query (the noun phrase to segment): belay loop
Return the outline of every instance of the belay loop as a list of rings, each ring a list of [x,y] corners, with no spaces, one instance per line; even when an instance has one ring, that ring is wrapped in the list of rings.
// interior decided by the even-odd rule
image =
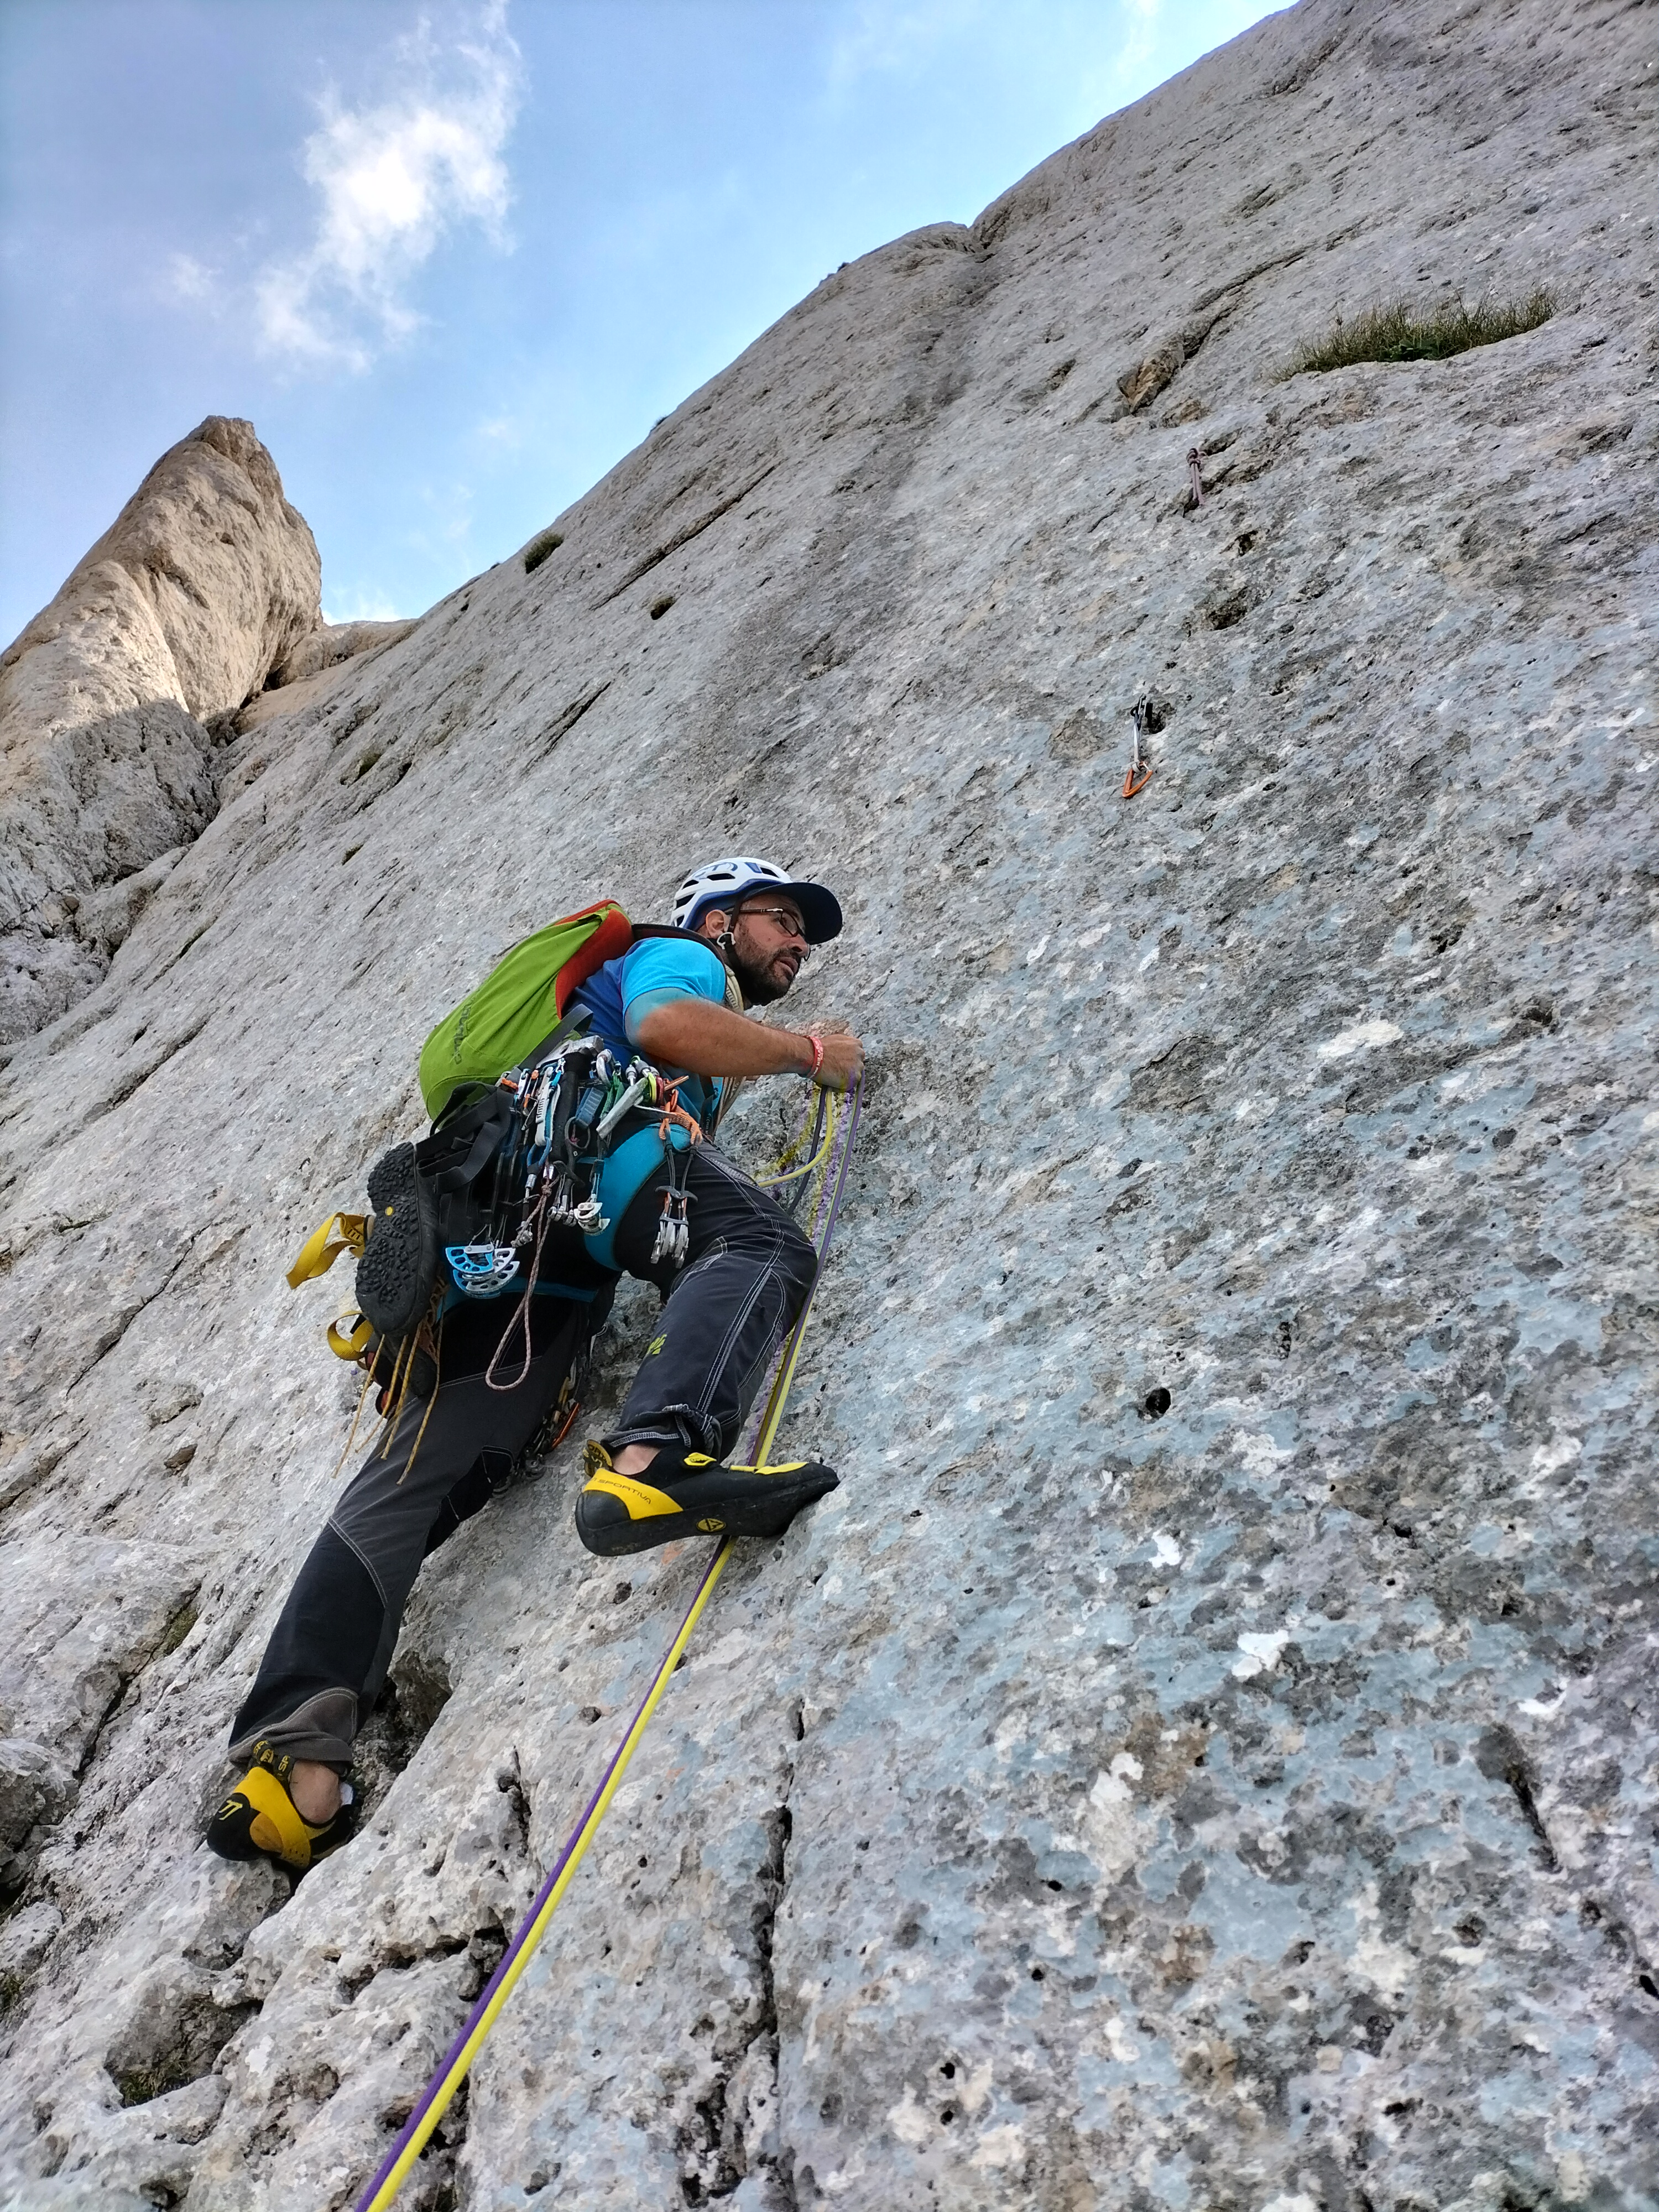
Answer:
[[[386,2158],[359,2199],[355,2212],[386,2212],[459,2088],[572,1881],[729,1559],[733,1540],[722,1536],[708,1561],[691,1603],[593,1795],[462,2029],[422,2094]],[[819,1105],[828,1124],[811,1231],[821,1266],[803,1310],[777,1355],[769,1390],[752,1432],[746,1458],[756,1467],[765,1463],[781,1419],[845,1188],[860,1112],[861,1084],[855,1084],[843,1103],[821,1091]]]

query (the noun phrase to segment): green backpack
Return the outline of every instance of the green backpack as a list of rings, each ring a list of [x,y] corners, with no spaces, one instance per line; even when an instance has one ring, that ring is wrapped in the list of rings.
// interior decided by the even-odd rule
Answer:
[[[420,1053],[419,1079],[428,1115],[435,1122],[455,1091],[465,1083],[493,1084],[506,1070],[531,1061],[557,1030],[572,994],[605,963],[628,951],[637,933],[616,901],[603,900],[586,909],[549,924],[514,947],[466,998],[433,1030]]]

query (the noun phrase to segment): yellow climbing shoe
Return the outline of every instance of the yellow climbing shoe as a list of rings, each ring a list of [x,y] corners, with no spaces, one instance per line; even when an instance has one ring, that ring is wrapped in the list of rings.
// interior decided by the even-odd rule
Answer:
[[[295,1760],[262,1740],[254,1745],[253,1765],[215,1813],[204,1836],[210,1849],[227,1859],[243,1861],[263,1857],[300,1873],[348,1841],[356,1828],[359,1809],[350,1781],[343,1781],[341,1807],[327,1823],[316,1826],[303,1820],[287,1788]]]
[[[834,1469],[811,1461],[755,1467],[724,1464],[708,1455],[665,1446],[642,1476],[619,1474],[604,1445],[592,1441],[586,1446],[587,1481],[574,1510],[577,1533],[585,1548],[600,1556],[617,1556],[647,1550],[697,1533],[759,1538],[781,1536],[801,1510],[839,1485]]]

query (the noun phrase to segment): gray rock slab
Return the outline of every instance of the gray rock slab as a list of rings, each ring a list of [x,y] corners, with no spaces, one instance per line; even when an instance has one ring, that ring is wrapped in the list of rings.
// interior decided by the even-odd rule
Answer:
[[[418,1042],[511,942],[603,891],[656,916],[691,863],[756,850],[835,883],[849,916],[790,1011],[854,1020],[872,1047],[864,1140],[783,1441],[840,1468],[836,1493],[731,1568],[594,1846],[406,2201],[497,2208],[792,2207],[1409,2212],[1659,2203],[1656,1822],[1653,1188],[1653,60],[1650,13],[1594,4],[1312,5],[1272,20],[1058,154],[967,228],[930,227],[834,274],[572,508],[544,559],[508,558],[236,740],[247,775],[155,889],[96,988],[11,1055],[2,1092],[0,1555],[43,1598],[18,1640],[82,1760],[75,1804],[39,1844],[0,2093],[0,2184],[22,2203],[113,2204],[166,2189],[196,2212],[353,2202],[603,1771],[702,1566],[695,1547],[598,1570],[570,1532],[580,1436],[433,1556],[411,1603],[363,1832],[301,1883],[213,1863],[195,1840],[265,1635],[339,1481],[354,1394],[320,1342],[332,1285],[289,1294],[283,1271],[386,1141],[418,1130]],[[1376,299],[1519,298],[1542,283],[1557,311],[1532,333],[1455,357],[1280,379],[1297,340]],[[161,1590],[172,1560],[195,1591],[100,1723],[40,1644],[98,1589]],[[646,1293],[618,1301],[589,1413],[600,1431],[653,1328]],[[784,1084],[750,1090],[729,1141],[766,1160],[794,1104]],[[1151,781],[1125,800],[1132,706],[1147,697]]]
[[[242,705],[319,625],[320,568],[309,527],[284,498],[276,467],[247,422],[212,416],[161,458],[112,525],[0,659],[0,1042],[27,1035],[75,1002],[101,975],[181,843],[199,833],[216,806],[211,720]]]

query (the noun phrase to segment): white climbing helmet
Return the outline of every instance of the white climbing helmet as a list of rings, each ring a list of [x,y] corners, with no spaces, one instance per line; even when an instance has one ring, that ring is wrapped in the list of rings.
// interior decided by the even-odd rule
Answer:
[[[799,908],[808,942],[817,945],[837,936],[842,927],[842,912],[834,894],[821,884],[791,878],[785,870],[767,860],[750,857],[724,859],[692,871],[681,883],[674,898],[673,925],[683,929],[694,928],[703,913],[715,905],[734,905],[768,888],[788,896]]]

